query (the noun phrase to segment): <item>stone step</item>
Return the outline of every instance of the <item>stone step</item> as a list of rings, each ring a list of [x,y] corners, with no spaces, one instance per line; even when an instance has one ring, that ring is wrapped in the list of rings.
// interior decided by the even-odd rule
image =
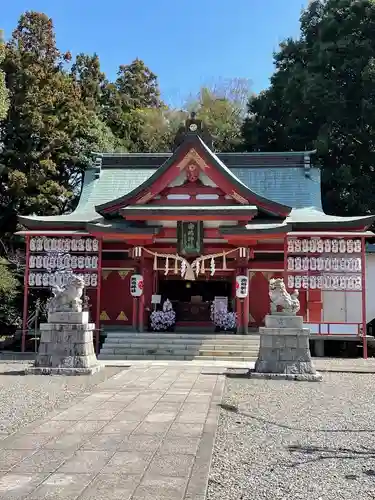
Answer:
[[[169,360],[190,361],[195,358],[193,356],[173,355],[134,355],[104,354],[99,354],[98,358],[100,361],[113,360],[140,360],[144,361],[153,360],[164,360],[168,361]]]
[[[200,350],[199,353],[199,357],[213,356],[216,357],[231,357],[229,358],[236,357],[234,358],[241,357],[253,357],[257,358],[258,351],[256,350],[230,351],[232,350]]]
[[[107,354],[140,355],[167,355],[171,354],[184,356],[189,355],[193,356],[198,354],[199,350],[195,349],[194,350],[184,349],[151,349],[118,347],[114,348],[105,346],[101,349],[100,354]]]
[[[216,356],[198,356],[200,357],[195,357],[194,360],[201,361],[228,361],[232,362],[241,361],[250,362],[254,362],[257,360],[257,356],[253,357],[236,357]]]
[[[156,341],[154,342],[134,340],[128,339],[130,341],[119,341],[111,339],[105,342],[105,346],[118,347],[118,346],[125,347],[159,348],[187,348],[189,347],[193,349],[196,348],[219,349],[224,348],[239,348],[244,347],[255,348],[259,348],[259,342],[239,342],[229,341],[225,343],[221,341],[220,343],[212,342],[182,342],[184,341],[176,342],[160,342]]]
[[[133,338],[142,339],[156,339],[154,338],[171,340],[178,339],[188,339],[192,340],[215,339],[242,340],[253,339],[258,339],[261,337],[258,335],[248,335],[204,334],[181,334],[171,333],[167,334],[163,333],[128,333],[108,332],[106,339],[112,339],[116,338],[121,339]]]

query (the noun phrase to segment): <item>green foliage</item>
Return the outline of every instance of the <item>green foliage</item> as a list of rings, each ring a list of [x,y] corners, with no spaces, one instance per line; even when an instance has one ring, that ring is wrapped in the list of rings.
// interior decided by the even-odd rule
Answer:
[[[270,88],[249,101],[249,115],[243,128],[246,149],[268,151],[317,149],[322,171],[324,208],[329,213],[357,215],[361,213],[375,212],[374,182],[375,96],[375,3],[370,0],[334,0],[320,1],[312,1],[301,17],[301,33],[298,40],[288,39],[281,44],[279,52],[274,55],[276,71],[272,77]]]
[[[27,12],[21,18],[6,49],[5,58],[3,65],[10,94],[10,108],[4,128],[4,149],[0,159],[6,168],[0,188],[0,207],[12,207],[14,212],[45,214],[55,214],[67,209],[74,197],[74,180],[81,178],[82,173],[91,160],[90,152],[104,146],[109,149],[113,148],[114,140],[110,131],[100,123],[96,114],[86,99],[82,99],[82,89],[75,79],[63,69],[65,62],[70,60],[70,54],[61,54],[56,46],[52,22],[46,15],[34,12]],[[7,226],[14,220],[7,219]],[[11,232],[15,227],[6,227]]]
[[[5,55],[5,45],[2,38],[2,33],[0,29],[0,120],[2,120],[6,117],[8,110],[9,104],[8,91],[6,87],[5,80],[5,74],[1,69],[1,65],[4,59]]]
[[[0,258],[0,328],[4,329],[4,325],[9,326],[13,326],[20,327],[20,314],[16,302],[20,295],[20,282],[16,273],[7,260],[3,258]]]

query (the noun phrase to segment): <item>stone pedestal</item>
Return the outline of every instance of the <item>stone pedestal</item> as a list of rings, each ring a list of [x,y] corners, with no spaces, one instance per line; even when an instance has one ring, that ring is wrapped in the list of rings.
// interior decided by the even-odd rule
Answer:
[[[95,324],[88,323],[88,313],[51,313],[49,319],[59,320],[59,322],[51,322],[40,325],[41,337],[37,358],[33,366],[25,370],[26,374],[86,375],[90,375],[100,370],[101,366],[98,362],[95,353],[93,343],[93,332],[95,328]],[[69,322],[69,319],[79,321],[75,323]],[[70,315],[74,314],[74,318]]]
[[[265,327],[260,328],[260,348],[254,371],[250,372],[252,378],[270,378],[294,380],[309,381],[320,381],[322,378],[320,374],[316,372],[312,362],[309,345],[309,340],[310,330],[307,328],[303,328],[303,318],[298,316],[275,315],[267,315],[265,319]]]

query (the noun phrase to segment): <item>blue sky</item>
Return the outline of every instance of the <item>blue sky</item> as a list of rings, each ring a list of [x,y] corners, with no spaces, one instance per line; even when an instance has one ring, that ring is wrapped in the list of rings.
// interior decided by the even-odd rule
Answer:
[[[251,91],[258,92],[267,87],[273,70],[272,53],[284,38],[298,35],[300,10],[307,4],[307,0],[182,0],[178,2],[171,0],[63,0],[13,0],[2,7],[1,26],[8,38],[15,27],[20,14],[27,10],[41,11],[53,18],[58,46],[62,51],[70,50],[73,55],[82,52],[99,54],[103,70],[109,78],[115,78],[118,66],[139,57],[158,75],[163,99],[171,104],[179,105],[190,95],[196,94],[202,84],[222,82],[234,78],[245,78],[251,82]]]

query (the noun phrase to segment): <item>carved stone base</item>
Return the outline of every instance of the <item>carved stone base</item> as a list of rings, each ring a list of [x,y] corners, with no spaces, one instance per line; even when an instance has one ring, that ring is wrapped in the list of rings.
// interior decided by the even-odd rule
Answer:
[[[66,312],[48,312],[48,324],[54,323],[55,324],[89,324],[89,312],[85,311],[79,312],[68,311]]]
[[[302,327],[302,317],[295,316],[275,315],[268,315],[266,318],[266,327],[260,328],[260,348],[254,371],[249,374],[252,378],[271,378],[293,380],[314,381],[318,381],[322,380],[321,375],[317,373],[312,361],[309,345],[309,329]]]
[[[97,360],[94,349],[93,342],[93,336],[94,324],[52,324],[48,323],[41,325],[41,337],[38,354],[33,367],[27,368],[24,373],[29,374],[83,375],[92,374],[100,370],[102,366]]]
[[[74,375],[72,376],[87,375],[92,375],[100,371],[102,367],[99,363],[97,365],[90,368],[65,368],[37,367],[33,366],[25,369],[25,375],[60,375],[67,376]]]

